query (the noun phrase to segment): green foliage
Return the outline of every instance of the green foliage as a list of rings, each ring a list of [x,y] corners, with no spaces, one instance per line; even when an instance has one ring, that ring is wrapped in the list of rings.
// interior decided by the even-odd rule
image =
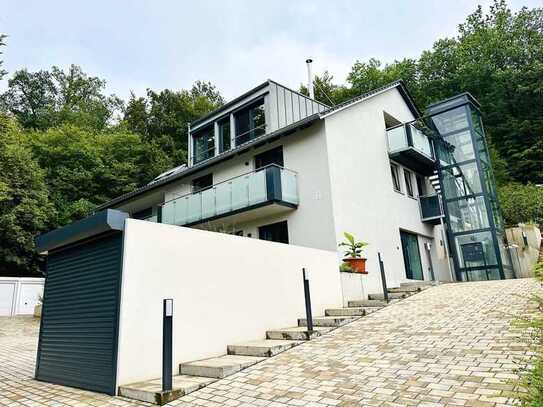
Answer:
[[[543,317],[541,316],[543,311],[543,296],[536,295],[531,298],[538,305],[539,315],[537,318],[518,321],[517,325],[524,328],[530,329],[533,341],[534,349],[537,355],[535,360],[526,360],[530,364],[521,371],[522,375],[517,384],[517,396],[520,401],[522,406],[529,407],[539,407],[543,405]],[[539,262],[535,268],[535,276],[541,282],[543,282],[543,262]]]
[[[89,76],[82,71],[80,67],[72,65],[66,72],[54,66],[50,71],[27,72],[26,68],[15,72],[8,82],[8,90],[0,96],[0,102],[3,109],[15,115],[23,128],[44,130],[67,123],[99,130],[106,128],[123,107],[123,102],[114,95],[108,96],[104,95],[105,81],[98,78]]]
[[[26,144],[25,136],[14,120],[4,115],[0,115],[0,239],[2,243],[0,247],[0,275],[9,275],[13,273],[23,274],[37,270],[37,256],[35,252],[34,238],[38,233],[47,229],[50,217],[55,214],[55,210],[49,201],[44,172],[40,167]]]
[[[533,222],[539,225],[543,225],[543,187],[536,186],[532,184],[524,185],[517,183],[509,183],[498,188],[499,199],[505,222],[508,225],[516,225],[519,223]]]
[[[354,272],[354,271],[350,265],[348,263],[342,262],[342,264],[340,266],[340,272]]]
[[[7,72],[3,69],[2,70],[3,60],[0,60],[0,81]],[[0,34],[0,47],[5,46],[5,40],[7,36],[4,34]],[[0,55],[2,55],[2,52],[0,52]]]
[[[365,247],[368,246],[368,243],[360,241],[356,241],[354,236],[348,232],[344,232],[344,236],[346,241],[338,244],[338,247],[346,247],[345,256],[351,258],[357,258],[361,257],[362,252]]]

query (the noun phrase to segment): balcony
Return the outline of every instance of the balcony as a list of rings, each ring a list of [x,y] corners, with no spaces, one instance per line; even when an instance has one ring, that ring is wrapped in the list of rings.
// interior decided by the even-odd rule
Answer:
[[[435,225],[439,224],[443,216],[438,195],[427,195],[425,196],[420,196],[419,201],[421,214],[421,218],[423,222],[427,222]]]
[[[434,172],[436,165],[432,145],[428,136],[423,132],[412,124],[403,124],[387,130],[387,137],[389,157],[403,165],[423,175],[430,175]]]
[[[234,222],[238,224],[296,208],[298,204],[297,173],[276,165],[268,166],[214,185],[207,189],[186,195],[164,203],[162,207],[162,223],[184,226],[191,226],[204,223],[220,221],[221,223]]]

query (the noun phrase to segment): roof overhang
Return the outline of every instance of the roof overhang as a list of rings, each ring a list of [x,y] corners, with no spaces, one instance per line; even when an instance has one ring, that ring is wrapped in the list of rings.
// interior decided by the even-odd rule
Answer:
[[[81,220],[75,222],[41,235],[36,238],[36,246],[38,253],[43,253],[87,239],[107,232],[124,230],[125,219],[129,217],[128,213],[116,210],[107,209]]]

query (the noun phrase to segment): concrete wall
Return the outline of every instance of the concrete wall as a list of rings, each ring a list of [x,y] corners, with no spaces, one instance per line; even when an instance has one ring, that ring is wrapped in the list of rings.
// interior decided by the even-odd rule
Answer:
[[[161,376],[162,299],[174,298],[174,370],[178,363],[224,354],[228,344],[265,337],[265,330],[295,326],[298,318],[304,316],[304,301],[301,269],[306,266],[310,271],[312,303],[314,315],[321,315],[326,307],[341,306],[342,301],[336,253],[181,227],[128,219],[126,223],[124,246],[118,366],[118,385]]]
[[[34,313],[34,307],[39,303],[40,299],[43,295],[44,278],[28,278],[6,277],[0,277],[0,316],[31,315]]]
[[[517,247],[512,251],[513,263],[517,277],[533,277],[534,275],[533,269],[539,258],[542,241],[542,237],[540,229],[534,225],[524,225],[522,224],[516,227],[506,229],[506,233],[509,244]],[[523,231],[526,235],[528,244],[526,246],[523,237]]]
[[[395,286],[406,280],[400,237],[400,229],[415,233],[433,242],[433,227],[421,222],[418,201],[402,193],[395,192],[393,188],[388,154],[384,116],[384,111],[402,123],[415,119],[397,89],[393,89],[326,117],[325,127],[331,182],[331,191],[335,233],[340,239],[344,231],[352,233],[359,239],[370,243],[367,252],[369,273],[367,283],[367,292],[380,292],[381,286],[376,252],[381,252],[385,265],[389,286]],[[420,238],[418,239],[425,272],[428,267]],[[403,184],[403,174],[401,170],[400,179]],[[435,256],[436,245],[432,244]]]

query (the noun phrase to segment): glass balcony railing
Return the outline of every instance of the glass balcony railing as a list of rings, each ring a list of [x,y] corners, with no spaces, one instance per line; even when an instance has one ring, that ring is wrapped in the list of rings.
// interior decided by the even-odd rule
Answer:
[[[294,207],[298,206],[297,174],[290,170],[275,165],[271,165],[246,174],[242,175],[220,183],[201,191],[183,196],[164,203],[162,207],[162,223],[177,225],[191,225],[249,210],[268,204],[276,203],[282,205]]]
[[[439,223],[440,219],[442,216],[442,212],[440,204],[438,195],[427,195],[425,196],[420,196],[419,198],[421,217],[423,221],[435,221],[435,223]]]
[[[387,136],[389,153],[397,153],[412,148],[423,154],[432,160],[434,156],[430,140],[424,133],[412,124],[404,124],[387,130]]]

